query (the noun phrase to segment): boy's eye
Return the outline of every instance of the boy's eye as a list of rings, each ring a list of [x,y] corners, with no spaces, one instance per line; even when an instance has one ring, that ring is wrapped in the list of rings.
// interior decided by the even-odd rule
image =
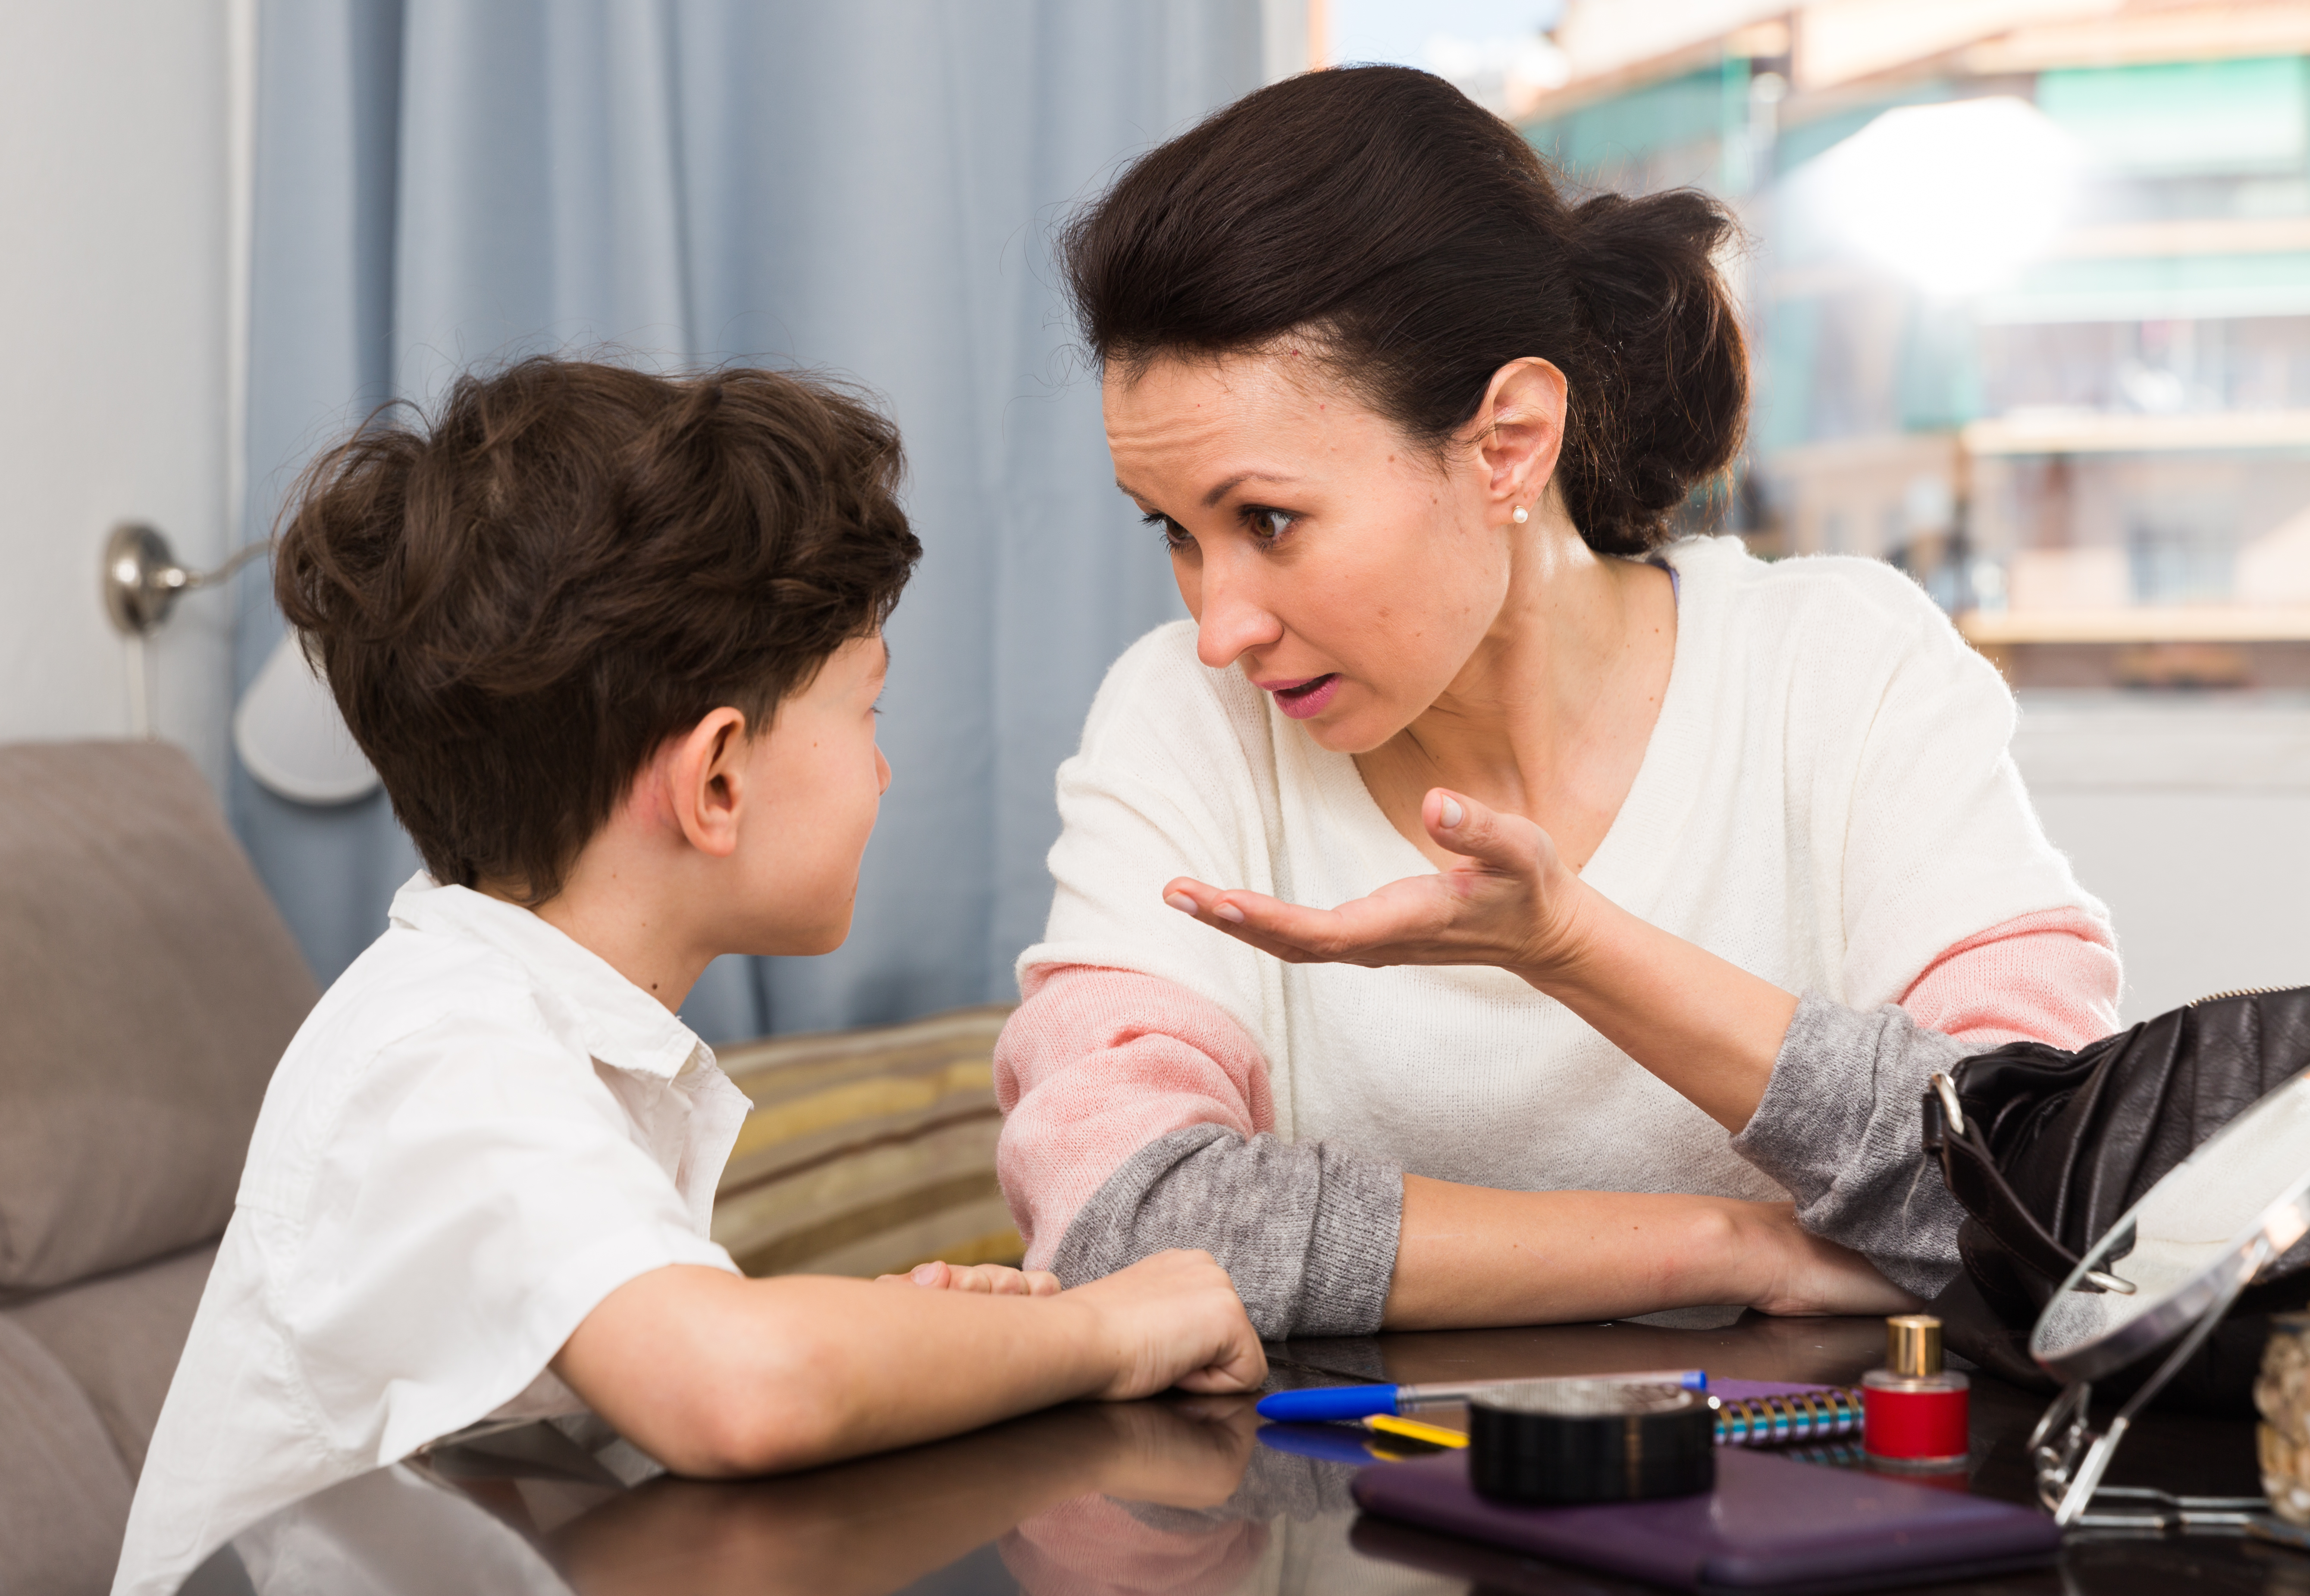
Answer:
[[[1164,543],[1168,549],[1176,551],[1193,546],[1193,537],[1179,524],[1159,512],[1151,511],[1142,516],[1142,524],[1159,529]]]

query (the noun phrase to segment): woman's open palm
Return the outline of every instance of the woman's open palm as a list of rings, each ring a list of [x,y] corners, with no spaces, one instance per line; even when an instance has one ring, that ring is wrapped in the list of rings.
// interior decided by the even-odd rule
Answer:
[[[1436,874],[1405,878],[1331,910],[1292,905],[1259,893],[1217,888],[1184,877],[1165,887],[1166,901],[1220,931],[1288,962],[1343,962],[1375,967],[1397,965],[1492,965],[1525,974],[1550,970],[1577,940],[1568,933],[1584,893],[1578,878],[1563,864],[1548,834],[1523,817],[1499,813],[1466,797],[1437,787],[1422,801],[1422,822],[1437,843],[1459,856]]]

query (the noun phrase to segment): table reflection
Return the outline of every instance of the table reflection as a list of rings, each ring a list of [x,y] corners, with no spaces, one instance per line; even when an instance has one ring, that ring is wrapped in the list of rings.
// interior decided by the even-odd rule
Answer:
[[[942,1596],[1203,1596],[1238,1591],[1288,1593],[1635,1592],[1642,1587],[1356,1515],[1348,1492],[1361,1447],[1351,1429],[1262,1437],[1252,1398],[1177,1398],[1061,1408],[949,1441],[794,1476],[721,1483],[672,1478],[593,1418],[510,1427],[464,1437],[300,1503],[245,1534],[185,1586],[186,1596],[718,1596],[719,1592]],[[1704,1367],[1718,1377],[1848,1383],[1883,1356],[1880,1320],[1774,1320],[1752,1314],[1726,1325],[1619,1323],[1301,1341],[1272,1350],[1279,1383],[1517,1377],[1657,1367]],[[2081,1540],[2058,1569],[1997,1583],[2006,1592],[2124,1593],[2205,1586],[2310,1596],[2310,1559],[2297,1553],[2199,1539],[2113,1548]],[[2123,1482],[2214,1493],[2253,1489],[2251,1425],[2178,1414],[2151,1414],[2123,1462]],[[1972,1490],[2024,1502],[2033,1488],[2023,1443],[2044,1399],[1985,1378],[1976,1381]]]
[[[1307,1462],[1260,1449],[1251,1398],[1072,1405],[951,1441],[770,1482],[710,1483],[662,1477],[541,1537],[578,1596],[654,1596],[673,1587],[699,1592],[786,1591],[872,1596],[903,1590],[992,1541],[1004,1580],[941,1585],[941,1589],[1223,1591],[1259,1559],[1277,1492],[1315,1500]],[[1273,1470],[1251,1468],[1263,1454],[1287,1463],[1281,1487],[1265,1484]],[[1345,1470],[1324,1499],[1345,1511]]]

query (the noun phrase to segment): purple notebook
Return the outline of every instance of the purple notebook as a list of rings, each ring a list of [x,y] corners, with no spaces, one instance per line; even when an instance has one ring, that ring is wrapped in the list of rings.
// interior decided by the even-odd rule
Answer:
[[[1525,1507],[1488,1501],[1469,1487],[1465,1453],[1456,1452],[1366,1469],[1354,1482],[1353,1496],[1365,1511],[1535,1556],[1689,1591],[1828,1592],[1924,1583],[2045,1565],[2059,1552],[2060,1532],[2047,1515],[2021,1506],[1859,1471],[1819,1467],[1729,1446],[1717,1453],[1717,1481],[1712,1492],[1646,1502],[1560,1507]]]

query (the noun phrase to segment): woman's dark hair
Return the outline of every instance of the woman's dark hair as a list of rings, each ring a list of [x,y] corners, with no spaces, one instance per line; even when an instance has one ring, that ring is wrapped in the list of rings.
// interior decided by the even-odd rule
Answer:
[[[1129,372],[1166,353],[1229,354],[1260,348],[1289,332],[1310,334],[1333,371],[1417,443],[1441,451],[1477,412],[1493,374],[1513,359],[1538,355],[1564,371],[1571,395],[1566,442],[1556,476],[1575,525],[1598,551],[1637,554],[1668,540],[1670,514],[1738,452],[1747,402],[1747,361],[1735,312],[1710,256],[1737,226],[1717,202],[1691,189],[1568,203],[1530,144],[1441,78],[1406,67],[1366,66],[1305,74],[1251,93],[1135,161],[1107,194],[1067,223],[1061,244],[1065,281],[1092,356]]]
[[[902,456],[896,429],[859,397],[817,379],[751,369],[675,379],[598,363],[537,357],[493,375],[461,377],[430,424],[381,416],[312,463],[289,500],[274,559],[275,590],[432,875],[443,883],[500,885],[534,906],[558,894],[573,863],[660,745],[724,705],[741,709],[755,734],[845,642],[877,629],[897,601],[921,549],[895,499]]]

